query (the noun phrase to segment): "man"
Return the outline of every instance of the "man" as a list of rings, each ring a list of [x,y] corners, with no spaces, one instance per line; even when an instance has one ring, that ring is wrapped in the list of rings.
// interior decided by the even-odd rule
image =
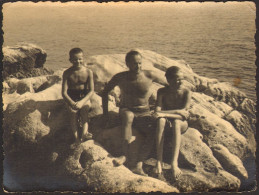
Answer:
[[[158,78],[154,75],[152,71],[148,70],[142,70],[142,58],[141,53],[135,50],[132,50],[126,54],[125,62],[130,71],[126,71],[119,73],[112,77],[112,78],[105,87],[103,93],[102,101],[103,107],[103,114],[107,119],[108,113],[108,94],[115,86],[119,86],[121,91],[120,108],[119,114],[122,120],[123,140],[122,148],[123,152],[122,156],[115,159],[114,164],[119,166],[125,163],[127,159],[128,155],[129,145],[133,140],[132,135],[132,128],[133,120],[137,118],[147,117],[151,118],[149,103],[149,99],[152,93],[151,86],[153,81],[158,81]],[[142,167],[143,162],[149,153],[151,148],[144,144],[142,149],[137,159],[138,159],[137,165],[132,170],[132,172],[142,175],[146,175],[143,170]],[[151,138],[154,137],[151,132],[146,135],[146,143],[150,142]]]

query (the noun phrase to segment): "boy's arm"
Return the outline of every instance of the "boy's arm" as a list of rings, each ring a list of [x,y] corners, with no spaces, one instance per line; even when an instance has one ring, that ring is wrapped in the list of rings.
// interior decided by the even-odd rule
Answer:
[[[155,112],[153,116],[157,118],[161,118],[165,117],[168,118],[181,119],[182,121],[183,117],[181,115],[174,113],[169,113],[171,112],[165,113],[162,111],[163,102],[162,97],[163,99],[163,94],[162,89],[159,89],[157,93],[157,98]]]
[[[105,86],[103,91],[102,92],[102,101],[103,113],[104,115],[108,115],[108,94],[115,86],[119,84],[119,82],[120,78],[119,80],[120,75],[118,74],[116,74],[116,75],[112,77],[112,78]]]
[[[86,71],[88,71],[88,78],[87,85],[90,91],[88,93],[84,98],[77,103],[78,106],[79,104],[79,107],[83,106],[92,96],[94,92],[94,82],[93,77],[93,73],[90,69]],[[87,88],[84,89],[87,90]],[[83,105],[80,105],[81,104]]]
[[[75,102],[68,96],[67,92],[68,88],[67,79],[67,74],[68,73],[64,72],[62,78],[63,78],[62,81],[62,96],[64,99],[69,105],[70,106],[73,108],[74,108]]]
[[[160,111],[161,114],[166,115],[168,115],[165,117],[169,117],[171,113],[172,115],[173,117],[176,114],[181,116],[183,120],[185,117],[185,119],[189,116],[189,112],[186,110],[189,108],[191,99],[191,92],[188,90],[187,89],[184,95],[184,100],[183,107],[181,109],[171,110],[166,110]]]

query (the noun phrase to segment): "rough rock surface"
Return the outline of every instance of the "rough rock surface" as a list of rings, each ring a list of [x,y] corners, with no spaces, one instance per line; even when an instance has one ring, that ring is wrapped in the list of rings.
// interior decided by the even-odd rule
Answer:
[[[168,183],[149,177],[144,177],[134,174],[124,166],[116,167],[112,166],[112,159],[121,153],[121,122],[118,115],[118,107],[116,106],[120,99],[120,91],[117,87],[110,93],[109,100],[110,120],[108,126],[104,127],[102,117],[101,99],[99,95],[104,85],[114,74],[127,69],[124,63],[124,54],[93,56],[88,61],[89,68],[93,70],[94,74],[96,94],[92,97],[93,108],[90,114],[91,119],[89,129],[94,135],[95,141],[88,141],[78,145],[73,144],[67,109],[61,95],[61,79],[62,71],[58,71],[52,75],[23,79],[7,79],[4,83],[3,97],[4,107],[4,140],[5,162],[6,167],[4,177],[4,182],[6,189],[13,190],[56,190],[61,189],[105,192],[143,192],[160,191],[165,192],[214,191],[218,190],[237,191],[241,181],[247,178],[247,172],[242,162],[246,157],[255,153],[255,141],[254,137],[255,129],[255,115],[254,102],[229,84],[219,82],[215,79],[210,79],[196,75],[185,62],[172,60],[154,52],[143,50],[143,69],[152,69],[160,78],[161,82],[164,78],[164,71],[170,66],[175,65],[181,68],[186,79],[184,85],[193,91],[190,110],[189,127],[188,131],[182,135],[182,139],[179,160],[179,165],[183,172],[179,180],[175,182],[171,181],[170,169],[165,168],[164,172]],[[138,130],[134,129],[133,134],[137,138],[131,145],[131,154],[137,154],[145,138]],[[171,156],[170,133],[165,141],[164,161],[169,164]],[[153,94],[149,102],[153,104],[156,98],[156,90],[162,86],[160,81],[152,86]],[[145,172],[151,176],[154,162],[150,163],[148,159],[144,165]],[[155,158],[154,151],[154,142],[150,142],[153,151],[149,158]],[[8,182],[6,178],[12,178],[16,184]]]
[[[19,78],[25,78],[35,76],[45,75],[53,73],[52,71],[48,69],[43,67],[44,62],[45,63],[47,55],[45,51],[37,46],[32,44],[31,44],[24,43],[13,47],[4,47],[3,50],[3,56],[4,54],[3,63],[3,78],[14,77],[21,79]]]

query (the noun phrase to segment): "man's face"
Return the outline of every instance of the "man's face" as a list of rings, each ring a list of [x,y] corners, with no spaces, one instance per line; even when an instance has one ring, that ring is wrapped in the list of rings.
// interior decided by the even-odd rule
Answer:
[[[184,77],[183,78],[183,73],[179,71],[172,77],[167,79],[169,86],[173,87],[177,89],[180,88],[180,87],[182,83],[182,81]]]
[[[139,55],[135,55],[130,58],[130,59],[127,63],[128,69],[129,67],[130,72],[133,72],[137,74],[138,73],[142,70],[142,57]]]
[[[76,53],[78,54],[73,54],[70,59],[71,64],[72,63],[74,67],[79,67],[85,64],[84,63],[83,53]]]

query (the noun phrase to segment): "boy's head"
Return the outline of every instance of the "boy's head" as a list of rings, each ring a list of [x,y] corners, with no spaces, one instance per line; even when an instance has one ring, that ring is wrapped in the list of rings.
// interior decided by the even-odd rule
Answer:
[[[72,66],[77,66],[84,65],[83,50],[79,48],[75,48],[71,49],[69,53],[69,58],[70,56],[69,61],[74,65]]]
[[[130,71],[135,73],[139,73],[141,71],[142,65],[141,67],[142,61],[142,56],[139,51],[135,50],[132,50],[127,53],[125,58],[126,64]]]
[[[183,78],[183,76],[182,72],[181,72],[179,67],[175,66],[172,66],[168,68],[165,74],[165,76],[167,80],[169,85],[173,87],[179,88],[182,82],[181,82]]]

